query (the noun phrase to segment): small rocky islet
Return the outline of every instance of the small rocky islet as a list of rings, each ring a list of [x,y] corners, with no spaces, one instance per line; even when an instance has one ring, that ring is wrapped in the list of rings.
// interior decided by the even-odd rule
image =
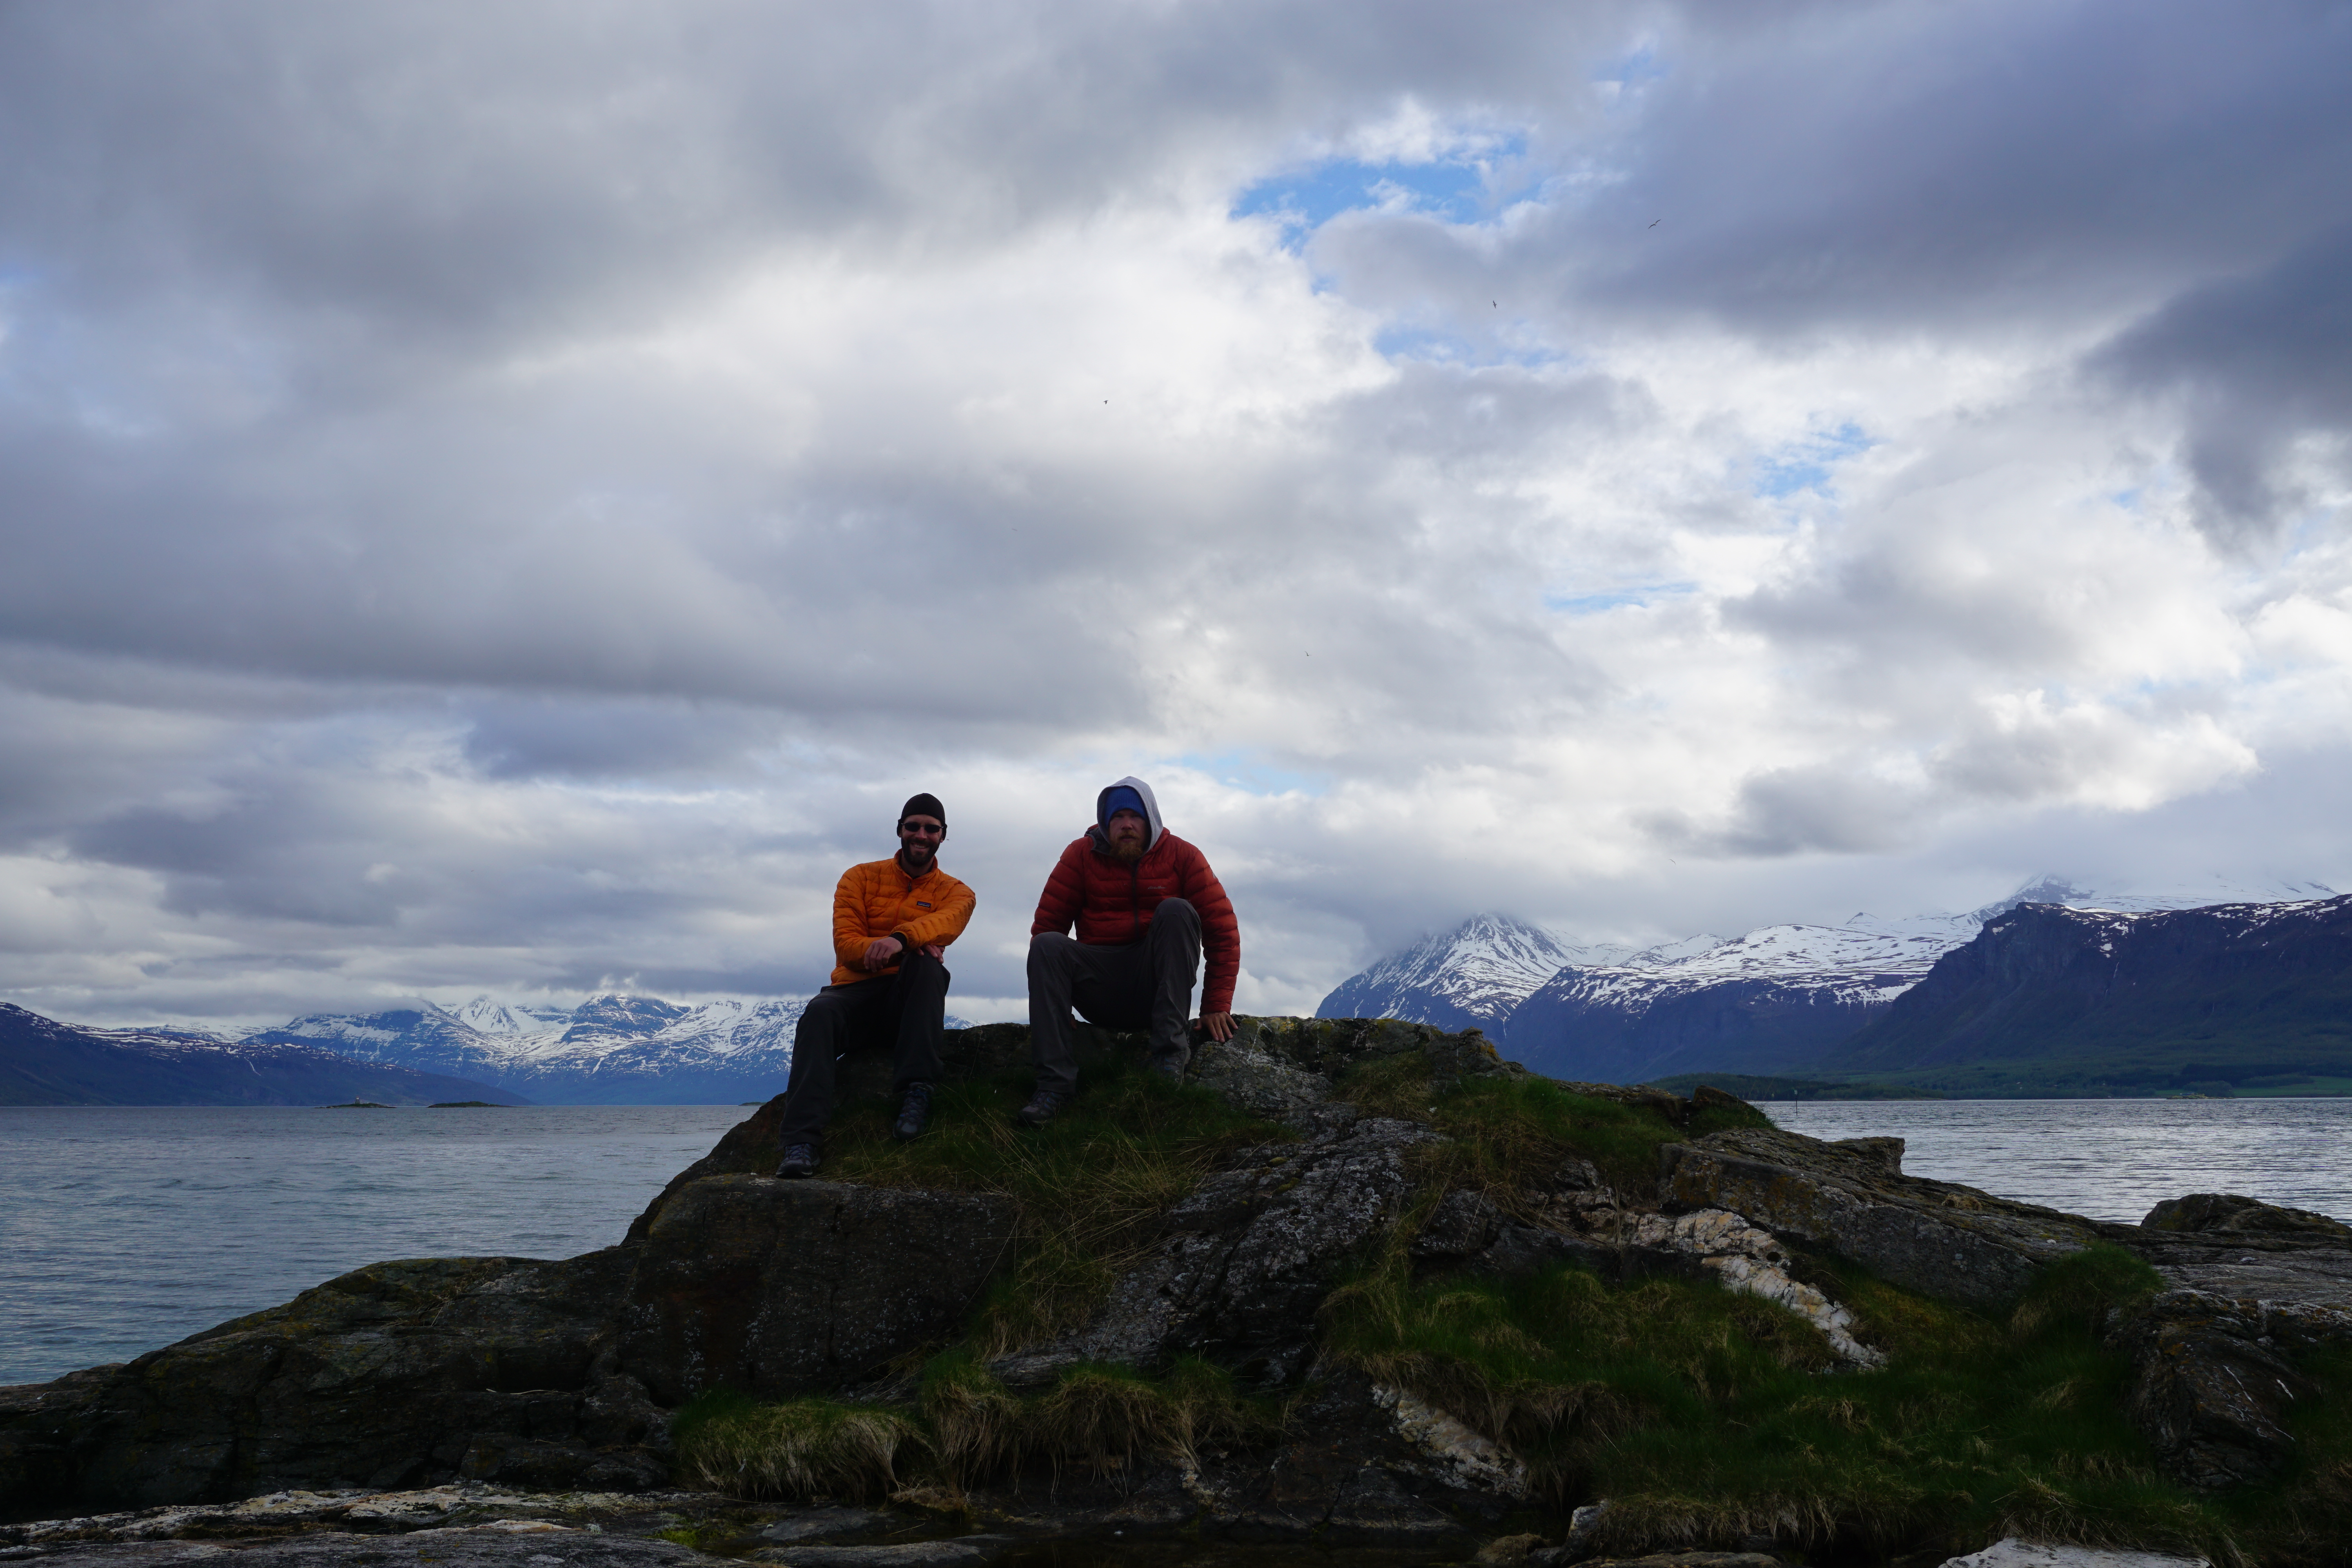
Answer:
[[[716,1555],[798,1564],[1343,1562],[1810,1563],[2055,1562],[2040,1542],[2267,1565],[2352,1562],[2352,1231],[2331,1219],[2226,1194],[2185,1195],[2124,1226],[1903,1174],[1899,1139],[1819,1141],[1780,1130],[1729,1094],[1552,1082],[1500,1059],[1481,1036],[1394,1021],[1262,1019],[1200,1049],[1182,1088],[1141,1071],[1139,1037],[1086,1029],[1088,1089],[1065,1124],[1015,1131],[1027,1031],[1008,1024],[953,1031],[935,1130],[903,1147],[885,1136],[887,1063],[853,1058],[821,1180],[772,1180],[781,1100],[761,1107],[667,1185],[617,1246],[569,1259],[441,1258],[378,1263],[146,1356],[0,1394],[0,1559],[154,1563],[234,1552],[250,1563],[682,1563]]]

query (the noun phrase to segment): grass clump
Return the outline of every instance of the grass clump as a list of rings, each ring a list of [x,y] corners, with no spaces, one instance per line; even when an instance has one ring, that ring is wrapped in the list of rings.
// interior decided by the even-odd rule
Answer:
[[[730,1390],[712,1390],[683,1407],[672,1429],[680,1474],[712,1489],[740,1496],[790,1498],[832,1497],[872,1500],[887,1497],[897,1488],[901,1452],[926,1447],[925,1435],[917,1423],[900,1412],[814,1398],[764,1405]]]
[[[1654,1279],[1618,1288],[1569,1266],[1525,1279],[1412,1280],[1400,1258],[1390,1257],[1332,1295],[1325,1308],[1326,1353],[1429,1400],[1527,1458],[1532,1479],[1561,1503],[1606,1495],[1604,1551],[1734,1546],[1741,1536],[1768,1533],[1791,1545],[1888,1552],[1930,1538],[1980,1546],[2001,1535],[2201,1552],[2224,1564],[2241,1560],[2242,1523],[2228,1509],[2168,1484],[2122,1412],[2127,1365],[2098,1341],[2098,1319],[2147,1287],[2137,1261],[2121,1254],[2073,1258],[2045,1273],[2005,1322],[1903,1291],[1853,1269],[1823,1268],[1869,1338],[1891,1354],[1883,1369],[1843,1371],[1811,1326],[1777,1306],[1701,1281]]]
[[[1498,1077],[1438,1082],[1426,1058],[1416,1051],[1362,1064],[1344,1078],[1339,1092],[1369,1113],[1413,1118],[1433,1123],[1446,1140],[1422,1152],[1417,1173],[1425,1184],[1447,1189],[1471,1187],[1509,1211],[1572,1157],[1589,1159],[1621,1196],[1638,1202],[1656,1196],[1659,1147],[1736,1128],[1769,1126],[1769,1118],[1747,1104],[1703,1107],[1678,1127],[1659,1108],[1578,1094],[1549,1079]]]
[[[1044,1128],[1021,1128],[1013,1118],[1032,1087],[1028,1073],[1006,1073],[986,1081],[940,1087],[934,1099],[930,1130],[911,1143],[898,1144],[888,1134],[889,1108],[876,1103],[852,1107],[836,1118],[825,1139],[825,1175],[870,1184],[991,1192],[1013,1200],[1020,1215],[1016,1260],[986,1298],[966,1343],[984,1360],[1045,1340],[1083,1321],[1118,1278],[1149,1249],[1158,1218],[1193,1190],[1222,1156],[1251,1144],[1290,1140],[1295,1134],[1234,1109],[1207,1089],[1176,1085],[1145,1070],[1139,1058],[1090,1063],[1081,1095]]]
[[[1240,1394],[1226,1371],[1198,1358],[1179,1358],[1161,1377],[1150,1378],[1124,1366],[1089,1364],[1069,1368],[1049,1392],[1024,1400],[1013,1395],[965,1352],[939,1357],[926,1371],[921,1403],[933,1434],[934,1453],[946,1479],[958,1488],[1039,1466],[1057,1474],[1068,1468],[1108,1476],[1148,1455],[1186,1466],[1195,1462],[1202,1447],[1276,1438],[1284,1427],[1284,1410],[1279,1402]]]
[[[1204,1447],[1277,1438],[1286,1415],[1280,1401],[1240,1394],[1224,1370],[1197,1358],[1181,1358],[1160,1377],[1149,1377],[1122,1366],[1084,1365],[1069,1368],[1046,1392],[1024,1398],[1012,1394],[966,1350],[945,1352],[926,1367],[915,1411],[811,1399],[763,1404],[727,1389],[706,1393],[682,1410],[673,1428],[680,1477],[738,1496],[809,1499],[960,1498],[966,1487],[1036,1469],[1110,1476],[1148,1457],[1189,1466]]]

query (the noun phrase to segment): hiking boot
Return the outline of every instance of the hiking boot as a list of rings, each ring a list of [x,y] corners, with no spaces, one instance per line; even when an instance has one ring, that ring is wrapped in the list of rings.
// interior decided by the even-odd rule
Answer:
[[[1154,1052],[1149,1061],[1149,1070],[1154,1074],[1177,1083],[1182,1083],[1189,1066],[1191,1053],[1188,1047],[1179,1047],[1172,1050]]]
[[[1017,1113],[1018,1120],[1025,1125],[1032,1127],[1041,1126],[1054,1118],[1066,1103],[1069,1097],[1059,1091],[1040,1087],[1033,1095],[1030,1100]]]
[[[794,1179],[811,1177],[818,1168],[820,1158],[815,1145],[804,1142],[792,1144],[786,1147],[775,1173],[779,1178]]]
[[[894,1136],[901,1142],[912,1140],[923,1131],[928,1121],[933,1090],[932,1085],[925,1082],[909,1083],[905,1091],[899,1111],[892,1129]]]

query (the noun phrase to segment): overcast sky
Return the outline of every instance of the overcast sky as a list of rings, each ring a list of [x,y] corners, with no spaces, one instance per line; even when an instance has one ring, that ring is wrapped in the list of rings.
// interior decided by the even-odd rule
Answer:
[[[405,998],[805,995],[824,978],[830,889],[845,864],[887,855],[898,802],[927,788],[949,805],[945,863],[979,892],[950,1005],[968,1017],[1022,1016],[1020,954],[1043,877],[1108,780],[1138,772],[1234,892],[1244,931],[1241,1010],[1299,1013],[1381,951],[1486,909],[1600,942],[1977,906],[2045,870],[2110,887],[2293,878],[2351,887],[2352,6],[2317,4],[1623,5],[493,3],[0,5],[0,998],[88,1023],[254,1024]]]

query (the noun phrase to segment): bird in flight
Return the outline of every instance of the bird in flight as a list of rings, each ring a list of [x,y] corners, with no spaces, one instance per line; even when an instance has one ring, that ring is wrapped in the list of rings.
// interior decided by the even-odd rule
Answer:
[[[1646,226],[1654,228],[1661,223],[1662,219],[1657,220],[1654,220],[1652,225]]]

